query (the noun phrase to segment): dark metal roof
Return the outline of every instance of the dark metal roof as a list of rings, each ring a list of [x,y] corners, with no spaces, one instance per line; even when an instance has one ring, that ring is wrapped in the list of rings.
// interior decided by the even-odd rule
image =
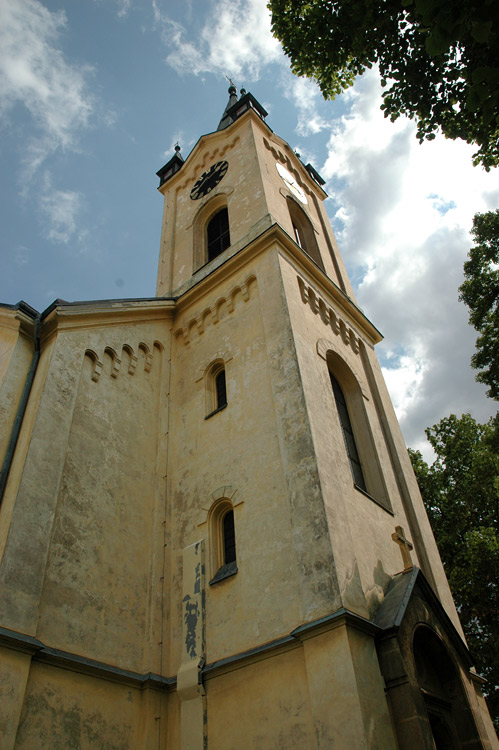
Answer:
[[[308,163],[305,168],[312,178],[322,187],[325,183],[325,181],[310,163]]]
[[[374,623],[384,631],[398,630],[402,624],[409,605],[417,587],[425,601],[431,608],[459,654],[469,669],[473,662],[467,647],[441,603],[420,569],[415,566],[410,570],[394,576],[385,593],[385,597],[376,614]]]
[[[228,113],[237,102],[236,88],[231,82],[231,84],[228,90],[229,96],[229,100],[227,104],[221,119],[217,128],[218,131],[222,130],[229,126],[235,120]]]
[[[173,157],[156,173],[160,180],[160,186],[176,173],[183,166],[184,160],[180,153],[180,147],[177,145],[175,148],[175,153]]]
[[[23,300],[22,300],[17,303],[13,305],[5,303],[0,303],[0,307],[2,308],[14,310],[19,310],[24,313],[29,317],[34,318],[38,315],[38,311],[36,310]]]
[[[252,109],[264,120],[268,113],[249,91],[246,93],[243,88],[240,93],[244,92],[240,99],[235,101],[230,108],[226,109],[223,115],[231,120],[223,127],[226,127],[237,119],[249,109]],[[222,129],[219,124],[219,130]]]

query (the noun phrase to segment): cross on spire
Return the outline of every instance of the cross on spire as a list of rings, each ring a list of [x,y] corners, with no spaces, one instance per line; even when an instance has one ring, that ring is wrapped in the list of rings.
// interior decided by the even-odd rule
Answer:
[[[404,572],[412,569],[413,565],[410,552],[413,548],[412,544],[405,536],[404,528],[400,526],[396,526],[395,531],[392,535],[393,541],[399,545],[402,556],[404,567]]]

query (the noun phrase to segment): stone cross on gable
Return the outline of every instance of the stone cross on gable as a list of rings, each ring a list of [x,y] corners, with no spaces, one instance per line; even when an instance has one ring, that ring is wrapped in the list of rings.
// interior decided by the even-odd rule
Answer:
[[[405,537],[405,533],[403,527],[397,526],[392,536],[393,541],[399,545],[402,556],[404,567],[404,572],[412,569],[413,565],[410,552],[413,548],[412,543]]]

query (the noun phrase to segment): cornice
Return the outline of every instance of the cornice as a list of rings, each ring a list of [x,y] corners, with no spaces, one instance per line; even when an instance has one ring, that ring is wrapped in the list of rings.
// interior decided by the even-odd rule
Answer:
[[[43,314],[41,335],[43,342],[57,331],[66,330],[74,330],[84,328],[96,328],[130,324],[141,322],[161,321],[172,317],[175,309],[175,300],[171,298],[138,298],[123,300],[99,300],[95,301],[67,303],[65,302],[55,303]]]
[[[32,338],[36,319],[38,314],[35,310],[25,303],[21,302],[16,305],[0,305],[0,326],[7,330],[17,331],[26,336]]]
[[[33,660],[79,673],[143,689],[150,688],[169,691],[175,688],[176,678],[169,678],[153,673],[140,673],[88,658],[69,652],[47,646],[41,641],[34,637],[5,628],[0,627],[0,645],[18,651],[32,655]]]
[[[142,689],[149,688],[170,691],[176,689],[176,678],[163,676],[153,673],[139,673],[48,646],[38,639],[16,631],[0,627],[0,646],[30,654],[35,661],[47,663],[57,667]],[[202,670],[202,680],[208,680],[242,667],[299,647],[303,641],[339,627],[353,628],[374,637],[380,632],[380,628],[364,618],[348,610],[341,608],[333,613],[301,625],[286,635],[268,642],[205,665]]]
[[[289,634],[256,647],[206,665],[202,670],[203,680],[211,679],[226,672],[232,671],[248,664],[274,656],[280,653],[298,648],[304,641],[340,627],[354,628],[375,638],[381,630],[370,621],[344,608],[340,609],[330,614],[304,624],[296,628]]]
[[[279,252],[294,264],[295,270],[301,273],[306,270],[308,278],[312,279],[321,293],[326,299],[334,301],[339,309],[353,321],[371,341],[375,344],[382,340],[382,335],[361,310],[319,267],[291,238],[282,228],[279,224],[275,223],[233,254],[206,276],[196,282],[187,290],[177,298],[176,316],[196,302],[198,298],[212,291],[220,284],[235,276],[236,272],[241,270],[256,257],[273,245],[277,245]]]

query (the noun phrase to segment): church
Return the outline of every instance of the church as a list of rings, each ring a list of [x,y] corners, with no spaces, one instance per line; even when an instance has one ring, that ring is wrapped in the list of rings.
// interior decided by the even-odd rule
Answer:
[[[0,653],[0,748],[7,750],[469,750],[499,748],[482,693],[483,680],[474,668],[375,351],[382,335],[358,306],[324,207],[324,180],[266,124],[267,113],[251,93],[229,86],[229,100],[216,131],[201,136],[185,161],[178,148],[158,174],[164,207],[156,297],[54,303],[40,314],[24,302],[0,306]]]

